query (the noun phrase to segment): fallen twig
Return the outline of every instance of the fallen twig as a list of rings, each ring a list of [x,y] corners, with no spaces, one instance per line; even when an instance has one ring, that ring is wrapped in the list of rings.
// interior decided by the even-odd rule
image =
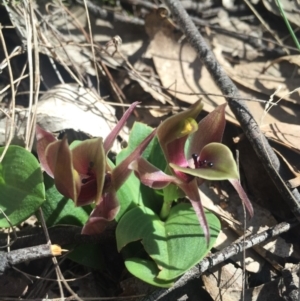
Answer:
[[[166,297],[172,292],[186,285],[190,281],[201,276],[204,272],[211,268],[240,253],[244,250],[248,249],[265,241],[288,231],[300,223],[295,221],[291,223],[284,222],[277,225],[265,231],[246,237],[245,241],[241,241],[237,243],[232,244],[222,250],[207,257],[181,277],[171,288],[167,289],[163,289],[157,290],[150,295],[142,299],[141,301],[166,301]]]
[[[0,254],[0,275],[1,275],[9,268],[14,265],[24,262],[38,259],[42,258],[55,256],[60,255],[61,255],[61,248],[56,245],[52,245],[44,244],[42,245],[14,250],[15,251],[7,252],[1,251]]]

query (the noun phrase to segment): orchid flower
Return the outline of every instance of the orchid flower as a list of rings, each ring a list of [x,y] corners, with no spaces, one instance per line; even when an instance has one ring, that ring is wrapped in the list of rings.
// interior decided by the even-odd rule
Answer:
[[[50,133],[37,126],[36,134],[37,140],[37,152],[42,167],[48,175],[54,178],[54,182],[57,189],[64,196],[70,198],[74,201],[76,206],[83,206],[95,202],[96,205],[82,231],[83,234],[96,234],[102,232],[108,222],[114,219],[119,210],[119,203],[116,197],[116,192],[126,180],[132,171],[127,168],[129,164],[140,156],[155,135],[155,130],[147,137],[141,143],[128,157],[118,164],[115,168],[111,168],[107,155],[114,141],[130,115],[139,102],[135,102],[128,109],[115,127],[103,142],[103,138],[95,138],[83,141],[75,141],[69,147],[66,136],[62,140],[58,140]]]
[[[157,128],[157,136],[168,165],[166,173],[160,170],[141,157],[132,162],[129,167],[133,170],[142,183],[155,189],[166,189],[171,184],[175,184],[189,199],[193,207],[203,229],[207,242],[209,239],[209,230],[199,193],[198,186],[202,184],[205,180],[229,180],[237,192],[244,203],[251,216],[253,215],[253,208],[247,196],[239,182],[239,175],[235,161],[231,152],[228,147],[220,143],[222,139],[225,126],[225,104],[218,107],[198,123],[195,120],[202,109],[202,105],[199,100],[187,110],[182,112],[167,119]],[[172,205],[165,201],[163,207]],[[161,211],[161,217],[166,217],[166,214]]]

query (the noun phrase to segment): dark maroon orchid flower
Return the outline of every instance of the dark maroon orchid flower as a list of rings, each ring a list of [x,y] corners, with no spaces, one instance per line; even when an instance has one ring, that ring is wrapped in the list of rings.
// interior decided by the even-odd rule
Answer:
[[[201,202],[198,187],[206,180],[229,180],[236,190],[244,203],[251,216],[253,215],[253,208],[247,196],[239,182],[239,175],[235,161],[231,152],[228,147],[220,143],[222,139],[225,126],[225,104],[218,107],[198,123],[195,120],[202,109],[202,105],[199,100],[187,110],[171,117],[164,121],[157,129],[157,135],[166,159],[169,165],[169,169],[166,173],[160,170],[141,157],[131,163],[130,168],[132,168],[142,183],[155,189],[161,189],[166,187],[171,184],[177,185],[189,199],[197,215],[207,240],[209,239],[209,229]],[[189,138],[187,148],[186,144]]]
[[[155,135],[155,130],[124,160],[112,169],[107,159],[107,155],[115,139],[130,115],[138,103],[136,102],[130,106],[116,126],[104,141],[102,138],[95,138],[84,141],[75,141],[69,146],[65,137],[61,140],[57,140],[52,134],[47,132],[38,126],[36,131],[37,141],[37,152],[42,167],[54,180],[57,190],[66,197],[70,198],[75,202],[76,206],[82,206],[95,202],[96,205],[82,231],[83,234],[96,234],[102,232],[108,222],[114,219],[119,210],[119,203],[116,197],[116,192],[126,180],[132,171],[128,167],[129,164],[140,156]]]

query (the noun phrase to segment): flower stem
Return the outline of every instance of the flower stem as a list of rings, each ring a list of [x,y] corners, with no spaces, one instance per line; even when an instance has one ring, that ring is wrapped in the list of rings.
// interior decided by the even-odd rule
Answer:
[[[173,201],[164,201],[160,212],[160,216],[161,220],[166,220],[168,217],[169,216],[172,204]]]

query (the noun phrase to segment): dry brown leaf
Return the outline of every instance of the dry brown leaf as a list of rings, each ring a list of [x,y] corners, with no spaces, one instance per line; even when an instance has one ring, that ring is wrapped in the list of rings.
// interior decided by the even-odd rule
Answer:
[[[201,97],[196,93],[213,93],[222,95],[219,89],[216,85],[205,67],[198,58],[193,48],[183,39],[177,35],[174,29],[166,19],[163,23],[161,20],[157,20],[158,26],[155,22],[156,16],[154,11],[150,17],[151,22],[146,24],[146,30],[151,32],[151,41],[146,53],[147,57],[152,58],[163,86],[166,88],[170,88],[169,92],[181,100],[188,103],[193,103]],[[218,45],[218,41],[214,41],[214,52],[218,60],[233,79],[242,85],[255,91],[266,93],[266,101],[271,96],[278,87],[279,83],[286,84],[286,91],[290,91],[299,85],[299,80],[295,79],[291,79],[291,83],[286,83],[286,78],[281,77],[276,74],[269,75],[262,74],[260,83],[258,82],[259,74],[265,65],[264,63],[256,63],[244,64],[240,66],[232,67],[224,58],[222,53],[223,49],[221,45]],[[273,107],[269,114],[265,117],[264,122],[269,123],[280,121],[296,123],[300,116],[300,108],[290,107],[289,104],[280,103],[280,106]],[[225,102],[223,97],[213,96],[203,96],[204,109],[209,112],[219,105]],[[264,113],[264,105],[250,100],[247,104],[256,121],[259,122]],[[227,120],[237,124],[236,118],[227,106],[226,115]],[[300,100],[298,93],[285,97],[294,103]],[[268,72],[272,71],[273,66]],[[266,78],[265,82],[262,78]]]
[[[277,90],[279,86],[286,81],[286,85],[292,90],[298,83],[298,81],[292,81],[293,85],[292,88],[286,79],[278,77],[279,83],[275,75],[271,75],[271,81],[273,84],[268,90],[264,88],[262,84],[256,79],[263,69],[268,64],[260,63],[251,63],[239,65],[232,67],[225,59],[222,53],[224,48],[214,40],[213,44],[214,46],[213,51],[218,61],[222,65],[229,76],[235,81],[242,86],[251,89],[257,96],[257,92],[262,93],[266,93],[265,99],[269,100],[270,96]],[[297,92],[291,96],[287,95],[284,99],[291,100],[290,102],[280,102],[277,106],[273,106],[268,112],[268,114],[265,114],[265,104],[253,101],[248,101],[247,105],[255,120],[260,124],[261,122],[262,116],[264,116],[263,123],[268,124],[278,122],[294,123],[295,124],[299,123],[300,117],[300,107],[294,105],[294,102],[299,102],[299,96],[297,96],[299,92]],[[264,84],[271,85],[268,82],[269,78],[264,74],[265,78]],[[290,78],[290,69],[286,69]],[[244,93],[242,90],[241,92],[242,96]],[[258,69],[253,70],[253,67]]]
[[[176,35],[173,24],[167,19],[163,19],[155,12],[151,12],[146,19],[146,30],[152,40],[147,50],[146,56],[152,58],[156,69],[162,83],[165,88],[170,88],[169,92],[181,100],[188,103],[193,103],[197,100],[202,97],[194,94],[201,93],[213,93],[222,95],[219,89],[214,82],[207,70],[201,62],[193,48],[185,40],[179,41],[183,37]],[[203,96],[204,109],[210,112],[217,106],[224,103],[224,98],[215,96]],[[233,114],[227,106],[226,113],[227,119],[237,124],[237,122]]]
[[[220,251],[240,238],[243,234],[242,226],[243,224],[244,214],[243,207],[239,198],[236,193],[232,193],[228,200],[226,209],[224,210],[219,206],[217,205],[219,196],[210,189],[205,185],[200,186],[201,200],[204,206],[211,211],[222,217],[222,220],[230,227],[223,227],[214,247]],[[246,250],[245,267],[247,271],[255,273],[260,271],[265,261],[263,258],[266,251],[270,252],[277,256],[284,258],[290,256],[293,251],[293,245],[285,242],[280,236],[264,243],[259,246],[255,246],[254,249]],[[253,202],[254,212],[255,212],[254,217],[250,220],[247,219],[247,230],[245,236],[264,231],[277,224],[277,222],[270,212]],[[239,254],[231,258],[242,267],[243,258],[243,254]],[[269,261],[274,259],[272,258],[268,258]],[[275,261],[273,265],[277,265]]]
[[[239,301],[240,299],[231,297],[231,291],[234,290],[241,291],[242,287],[242,269],[237,267],[230,263],[220,267],[215,267],[208,272],[203,275],[202,278],[205,288],[213,299],[215,301]]]
[[[212,300],[229,301],[239,300],[250,301],[266,301],[273,300],[271,301],[293,300],[297,299],[292,299],[287,296],[291,293],[291,288],[297,290],[296,284],[299,282],[298,277],[296,272],[291,272],[291,279],[283,280],[285,279],[281,278],[275,280],[256,287],[253,287],[245,290],[244,300],[242,299],[243,295],[241,289],[229,288],[224,289],[220,288],[214,284],[217,282],[210,278],[209,280],[205,279],[205,287],[212,296],[216,297]],[[287,282],[291,287],[287,288],[286,286]],[[282,298],[287,297],[289,298]]]
[[[261,130],[265,135],[268,138],[289,148],[291,148],[300,153],[300,125],[284,123],[282,122],[275,122],[277,123],[268,124],[261,126]]]
[[[238,58],[242,60],[252,61],[259,56],[258,52],[255,48],[245,41],[237,38],[228,34],[223,34],[221,30],[221,33],[218,32],[214,33],[214,37],[215,41],[221,46],[223,50],[223,54],[227,55],[234,59]],[[247,23],[243,21],[239,18],[229,17],[228,12],[221,9],[216,20],[221,28],[237,34],[241,34],[241,36],[248,35],[260,37],[262,34],[261,29],[258,27],[251,26]]]
[[[224,211],[218,204],[219,200],[219,196],[210,189],[204,184],[200,188],[201,201],[204,207],[215,213],[217,216],[222,217],[222,219],[228,226],[226,227],[222,227],[221,231],[214,246],[215,249],[221,250],[233,243],[242,235],[241,230],[242,226],[241,222],[236,219],[237,209],[242,207],[240,200],[236,197],[229,196],[228,205]],[[254,250],[250,249],[246,251],[246,256],[245,260],[246,264],[246,270],[253,272],[258,272],[265,261],[263,260]],[[243,261],[243,257],[242,253],[237,255],[231,258],[241,266]],[[247,230],[247,234],[251,234],[251,232]]]
[[[262,132],[270,139],[276,142],[273,147],[276,152],[282,159],[289,169],[295,178],[288,180],[290,187],[294,188],[300,186],[300,172],[299,174],[300,166],[300,125],[295,125],[284,123],[277,122],[277,123],[265,125],[261,127]]]
[[[295,104],[300,104],[300,90],[290,94],[290,92],[300,87],[299,83],[300,81],[300,77],[298,73],[298,66],[286,61],[281,61],[283,62],[275,63],[265,70],[265,66],[269,66],[264,62],[252,62],[244,64],[235,65],[234,67],[225,66],[225,69],[230,77],[236,82],[248,88],[258,92],[263,93],[269,96],[272,95],[281,85],[281,88],[276,95]]]

